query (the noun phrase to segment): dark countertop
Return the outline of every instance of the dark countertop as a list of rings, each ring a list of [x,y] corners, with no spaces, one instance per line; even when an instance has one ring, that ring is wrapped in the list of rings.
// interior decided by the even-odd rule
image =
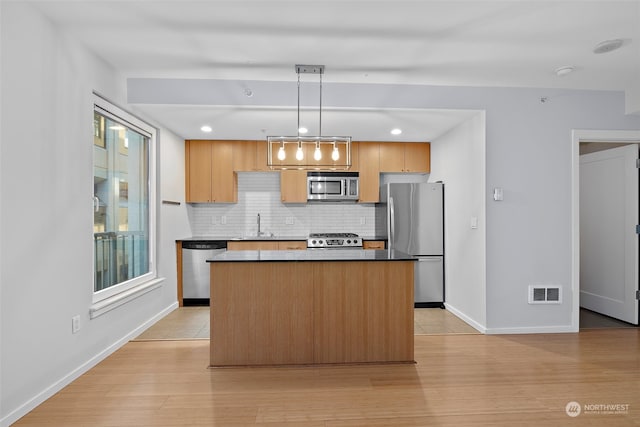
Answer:
[[[405,253],[393,250],[373,250],[351,249],[309,249],[305,250],[293,250],[289,251],[281,250],[230,251],[222,253],[206,261],[209,262],[302,262],[325,261],[415,261],[417,259]]]
[[[283,236],[263,237],[259,238],[255,237],[223,237],[201,236],[193,236],[176,240],[177,242],[190,241],[307,241],[308,236]],[[381,240],[386,241],[388,237],[370,236],[360,236],[363,241],[374,241]]]

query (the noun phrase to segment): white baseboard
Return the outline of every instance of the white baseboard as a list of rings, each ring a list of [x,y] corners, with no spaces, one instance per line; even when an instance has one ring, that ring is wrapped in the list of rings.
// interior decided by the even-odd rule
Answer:
[[[556,326],[535,327],[493,328],[486,328],[486,334],[534,334],[557,333],[576,333],[580,330],[571,325],[560,325]]]
[[[8,414],[0,420],[0,427],[7,427],[14,423],[32,410],[95,366],[120,348],[132,339],[136,337],[149,327],[178,307],[178,302],[174,302],[157,314],[133,330],[117,341],[106,348],[47,388],[42,391],[22,405]]]
[[[459,310],[453,306],[445,302],[445,306],[447,310],[471,326],[475,329],[484,334],[486,333],[486,326],[482,325]]]

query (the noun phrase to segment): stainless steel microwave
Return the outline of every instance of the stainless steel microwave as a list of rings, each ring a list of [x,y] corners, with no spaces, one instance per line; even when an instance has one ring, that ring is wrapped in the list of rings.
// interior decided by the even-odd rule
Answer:
[[[312,201],[357,201],[359,197],[359,176],[358,172],[307,172],[307,200]]]

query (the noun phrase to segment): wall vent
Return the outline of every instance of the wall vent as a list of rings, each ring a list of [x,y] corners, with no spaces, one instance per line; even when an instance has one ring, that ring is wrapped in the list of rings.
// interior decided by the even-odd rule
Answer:
[[[533,285],[529,287],[528,304],[560,304],[562,301],[562,288],[559,286],[543,286]]]

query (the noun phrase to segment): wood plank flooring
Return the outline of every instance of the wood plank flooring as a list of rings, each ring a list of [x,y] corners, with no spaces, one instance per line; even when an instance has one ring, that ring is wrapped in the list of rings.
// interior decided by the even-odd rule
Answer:
[[[209,342],[205,340],[157,341],[131,342],[20,420],[16,426],[217,426],[300,426],[321,427],[374,426],[609,426],[640,426],[640,329],[586,330],[577,334],[503,335],[457,334],[415,336],[416,365],[366,365],[278,368],[242,368],[208,369]],[[581,404],[582,413],[573,419],[564,409],[571,400]],[[595,405],[621,405],[619,413],[595,413]]]

